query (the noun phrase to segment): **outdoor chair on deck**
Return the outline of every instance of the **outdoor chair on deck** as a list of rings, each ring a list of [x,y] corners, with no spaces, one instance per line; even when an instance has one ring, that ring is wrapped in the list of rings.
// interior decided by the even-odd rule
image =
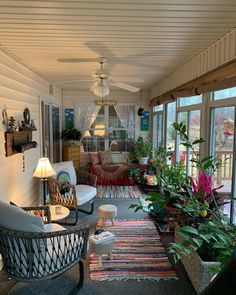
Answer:
[[[68,229],[54,223],[50,225],[50,213],[49,208],[45,206],[24,208],[24,209],[14,206],[4,202],[0,201],[0,253],[2,257],[5,271],[8,276],[14,280],[10,288],[19,281],[35,281],[51,279],[60,275],[78,263],[80,276],[78,285],[73,289],[73,293],[77,291],[82,287],[84,278],[84,271],[83,260],[85,259],[87,251],[87,244],[89,233],[89,226],[79,226]],[[38,215],[30,214],[24,210],[32,212]],[[43,223],[43,218],[46,223]]]
[[[76,214],[75,223],[73,223],[74,226],[77,222],[78,218],[78,211],[88,214],[93,214],[94,205],[93,203],[97,193],[96,184],[97,177],[93,175],[84,171],[75,170],[74,166],[72,161],[66,161],[64,162],[56,163],[52,165],[57,174],[56,176],[48,179],[48,190],[51,204],[65,206],[71,210],[75,210]],[[88,210],[81,209],[80,206],[87,203],[90,203],[90,209]]]

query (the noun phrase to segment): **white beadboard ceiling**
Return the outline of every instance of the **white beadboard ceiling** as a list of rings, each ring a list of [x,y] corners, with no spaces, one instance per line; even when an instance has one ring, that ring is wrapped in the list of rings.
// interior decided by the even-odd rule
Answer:
[[[79,80],[75,82],[58,84],[62,88],[74,88],[89,89],[92,84],[92,81],[85,81],[100,65],[96,62],[88,62],[89,58],[105,57],[107,61],[105,66],[113,76],[137,77],[143,79],[144,83],[127,83],[141,88],[148,88],[157,83],[207,48],[234,28],[236,24],[236,0],[124,0],[120,1],[100,0],[68,1],[64,0],[52,1],[20,1],[16,0],[6,1],[0,0],[0,46],[18,58],[31,68],[45,77],[52,82],[60,81]],[[58,63],[59,58],[77,58],[84,59],[84,62],[72,63]]]

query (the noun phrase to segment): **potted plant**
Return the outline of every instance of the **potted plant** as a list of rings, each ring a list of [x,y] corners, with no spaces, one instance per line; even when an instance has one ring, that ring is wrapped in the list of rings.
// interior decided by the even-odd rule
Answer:
[[[133,152],[131,152],[130,158],[135,159],[133,160],[138,160],[140,164],[147,164],[152,148],[152,145],[150,141],[148,140],[144,140],[141,136],[136,140],[135,145]]]
[[[201,138],[192,142],[189,139],[186,133],[186,126],[182,123],[179,124],[175,123],[173,127],[180,133],[181,137],[184,141],[183,144],[191,149],[194,156],[191,160],[195,165],[199,172],[197,180],[191,179],[192,188],[191,197],[186,202],[177,205],[181,211],[183,215],[189,214],[193,219],[191,224],[186,225],[184,222],[180,223],[179,229],[176,233],[176,242],[171,244],[170,252],[174,254],[174,258],[177,262],[180,258],[198,294],[209,284],[215,270],[219,271],[224,265],[231,255],[236,245],[236,228],[230,224],[228,218],[221,210],[219,203],[219,198],[215,196],[215,192],[218,188],[213,188],[212,174],[222,165],[222,161],[217,161],[211,156],[201,159],[194,149],[195,146],[204,142]],[[204,261],[205,258],[209,261]]]
[[[80,144],[80,140],[82,135],[80,131],[74,128],[68,128],[64,130],[63,130],[61,135],[61,139],[63,139],[66,143],[67,141],[68,145],[78,145]]]

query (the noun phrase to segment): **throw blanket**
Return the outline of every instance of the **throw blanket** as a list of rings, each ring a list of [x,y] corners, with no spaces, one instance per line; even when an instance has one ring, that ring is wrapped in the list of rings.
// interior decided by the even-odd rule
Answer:
[[[128,164],[124,163],[120,163],[122,164],[106,164],[100,165],[102,164],[93,165],[89,168],[89,172],[97,176],[97,184],[100,185],[133,185],[134,183],[132,179],[128,177],[127,173],[127,169],[129,168]]]

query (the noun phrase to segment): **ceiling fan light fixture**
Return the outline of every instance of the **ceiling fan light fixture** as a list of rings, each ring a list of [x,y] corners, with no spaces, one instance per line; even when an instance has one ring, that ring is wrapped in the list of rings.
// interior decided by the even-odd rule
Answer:
[[[93,92],[96,96],[100,97],[104,97],[109,95],[110,91],[109,87],[107,85],[103,79],[102,81],[98,82],[96,82],[95,86],[93,88]]]

